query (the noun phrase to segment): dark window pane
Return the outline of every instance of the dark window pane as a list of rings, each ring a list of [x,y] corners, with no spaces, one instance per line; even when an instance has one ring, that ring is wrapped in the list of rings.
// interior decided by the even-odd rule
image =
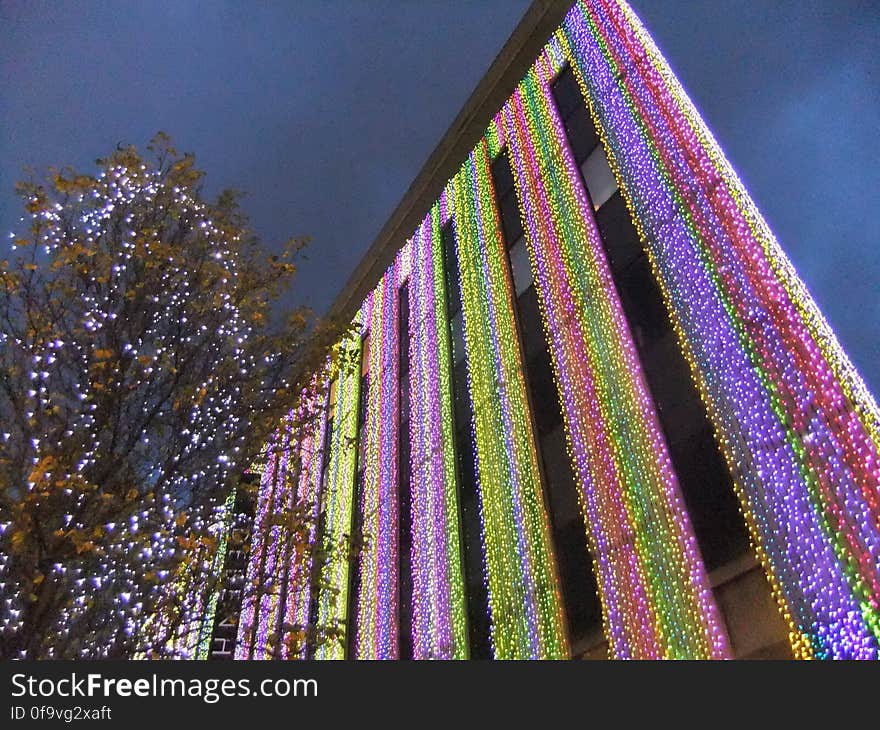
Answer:
[[[580,510],[574,473],[570,466],[567,452],[563,425],[559,423],[554,430],[541,438],[541,446],[547,481],[555,487],[549,492],[549,502],[554,521],[563,524],[580,517]]]
[[[617,181],[611,169],[605,150],[602,145],[597,145],[581,165],[581,172],[590,196],[591,201],[595,210],[600,209],[614,194],[618,188]]]
[[[617,283],[625,311],[638,344],[645,347],[661,338],[671,328],[659,288],[655,280],[647,257],[643,255],[634,260],[617,278]]]
[[[547,349],[545,340],[537,294],[534,287],[530,287],[517,298],[519,321],[522,334],[522,340],[525,353],[525,360],[528,361],[544,353]]]
[[[350,542],[351,560],[349,570],[349,584],[348,603],[346,619],[346,659],[353,659],[356,655],[357,616],[361,583],[361,555],[364,545],[362,501],[364,478],[364,472],[361,468],[356,475],[353,496],[352,521],[350,535]]]
[[[597,224],[603,241],[608,260],[613,272],[619,272],[626,268],[635,258],[642,254],[643,250],[638,234],[622,196],[618,190],[595,215]]]
[[[744,520],[739,511],[739,502],[733,490],[728,471],[715,443],[710,427],[707,422],[704,429],[685,441],[674,444],[670,448],[673,461],[681,486],[683,495],[706,568],[712,570],[747,552],[749,548],[748,535]]]
[[[369,387],[370,381],[369,374],[363,375],[361,380],[360,391],[358,423],[359,428],[363,426],[366,420],[367,409],[369,398]]]
[[[662,424],[670,442],[687,438],[703,427],[705,419],[695,417],[703,408],[686,362],[680,352],[674,332],[670,329],[662,338],[646,349],[642,358],[646,377],[651,386],[652,394],[656,403]]]
[[[570,66],[566,66],[559,74],[552,87],[553,92],[561,118],[565,119],[571,115],[575,110],[584,105],[584,100],[573,72]]]
[[[480,659],[491,658],[490,633],[490,618],[487,595],[483,575],[482,540],[478,493],[478,480],[471,437],[469,428],[460,430],[456,436],[456,448],[458,457],[459,495],[462,527],[463,553],[468,600],[468,617],[471,658]]]
[[[584,525],[582,519],[574,519],[555,529],[554,534],[560,578],[571,638],[574,643],[595,632],[602,626],[602,610]]]
[[[565,126],[572,151],[576,164],[581,165],[599,145],[599,139],[588,113],[584,109],[575,113],[565,122]]]
[[[327,423],[325,429],[322,450],[322,469],[326,472],[331,458],[332,442],[333,418],[331,417],[327,419]],[[326,480],[326,473],[323,475]]]
[[[499,209],[505,241],[508,245],[516,241],[523,235],[524,231],[520,215],[518,200],[515,191],[511,191],[505,197],[500,200]]]
[[[464,425],[457,430],[455,438],[457,452],[460,481],[461,495],[465,503],[477,503],[478,475],[475,457],[473,440],[471,436],[469,425]]]
[[[410,365],[410,358],[409,345],[410,341],[409,324],[410,318],[408,284],[403,284],[399,291],[399,336],[398,340],[399,344],[399,367],[401,373],[408,372]]]
[[[494,184],[496,198],[500,200],[505,197],[508,193],[514,190],[514,180],[507,150],[503,150],[493,162],[491,168]]]
[[[472,407],[470,396],[467,389],[466,364],[462,361],[455,366],[453,373],[453,402],[455,425],[456,428],[460,429],[465,427],[470,428]]]
[[[465,343],[464,334],[463,315],[460,310],[451,318],[450,325],[453,364],[457,365],[465,360]]]
[[[346,658],[351,659],[355,657],[358,603],[358,598],[361,582],[361,553],[364,546],[362,500],[364,484],[364,473],[366,442],[365,428],[370,378],[368,369],[370,345],[369,332],[363,336],[361,351],[361,377],[358,407],[358,420],[357,441],[358,445],[357,468],[352,500],[352,516],[349,548],[351,552],[351,560],[349,572],[349,589],[346,619]]]
[[[413,605],[413,582],[411,558],[412,533],[410,460],[409,405],[410,390],[409,367],[409,320],[408,287],[405,283],[400,289],[398,331],[399,355],[398,446],[398,597],[399,659],[409,659],[413,658],[412,633]]]
[[[563,421],[559,405],[556,386],[554,382],[550,361],[550,356],[545,351],[536,357],[530,360],[527,365],[527,371],[535,425],[539,435],[549,433]]]
[[[598,145],[600,141],[589,114],[585,101],[572,71],[570,67],[566,67],[560,74],[553,86],[553,94],[573,152],[576,163],[580,165]]]
[[[444,269],[446,288],[448,314],[450,318],[461,309],[458,261],[455,246],[455,239],[452,225],[448,224],[442,231],[442,244],[444,255]]]

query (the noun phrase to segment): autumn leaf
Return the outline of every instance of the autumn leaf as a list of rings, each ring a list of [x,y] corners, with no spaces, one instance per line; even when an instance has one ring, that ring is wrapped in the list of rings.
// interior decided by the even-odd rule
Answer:
[[[17,530],[12,533],[11,540],[11,544],[14,550],[20,550],[26,543],[28,538],[28,534],[23,530]]]
[[[44,481],[47,475],[56,466],[56,460],[52,455],[41,458],[28,476],[28,481],[36,484]]]
[[[90,552],[96,550],[96,546],[93,541],[87,540],[76,544],[76,551],[78,555],[84,552]]]

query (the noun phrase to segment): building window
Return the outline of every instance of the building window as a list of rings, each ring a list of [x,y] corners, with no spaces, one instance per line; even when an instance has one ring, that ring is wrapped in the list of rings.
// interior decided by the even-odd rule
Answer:
[[[552,90],[563,125],[576,163],[579,167],[594,210],[598,210],[608,201],[618,188],[617,182],[609,165],[606,153],[593,124],[576,79],[570,66],[566,65],[553,84]]]
[[[446,303],[448,318],[450,322],[462,311],[462,305],[458,269],[458,261],[455,246],[455,236],[450,222],[444,228],[441,234],[441,245],[443,250]]]
[[[410,395],[409,344],[410,340],[409,325],[410,314],[408,284],[404,283],[399,289],[398,340],[399,365],[398,372],[398,578],[398,605],[399,659],[413,659],[412,629],[413,617],[412,533],[411,452],[409,399]]]
[[[576,79],[570,66],[566,65],[557,77],[552,86],[553,95],[577,165],[581,166],[590,155],[600,144],[599,138],[591,119]]]
[[[508,250],[510,262],[510,267],[514,285],[515,295],[518,297],[526,291],[532,284],[532,271],[524,236],[521,236]]]
[[[451,378],[453,394],[453,423],[457,470],[458,498],[460,513],[460,531],[466,593],[470,657],[476,659],[492,659],[490,636],[491,632],[490,611],[487,589],[483,579],[484,553],[482,539],[477,470],[474,450],[473,421],[473,405],[468,391],[459,282],[459,269],[453,225],[450,221],[442,230],[441,237],[444,260],[444,275],[450,342],[455,352]]]
[[[574,654],[585,640],[601,633],[601,608],[583,521],[579,506],[576,482],[566,450],[563,420],[548,347],[542,326],[538,300],[520,219],[519,206],[507,151],[503,149],[492,165],[492,173],[497,199],[513,199],[513,204],[499,205],[503,232],[519,232],[518,239],[504,238],[508,264],[514,287],[516,321],[524,362],[525,379],[544,482],[565,609]]]
[[[611,169],[603,145],[598,145],[589,155],[580,167],[594,210],[601,208],[618,189],[617,181]]]

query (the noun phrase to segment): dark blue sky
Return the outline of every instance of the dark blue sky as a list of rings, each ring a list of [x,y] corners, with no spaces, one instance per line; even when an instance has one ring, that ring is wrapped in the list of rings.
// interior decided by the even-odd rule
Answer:
[[[294,296],[321,311],[329,305],[526,9],[529,0],[243,2],[47,2],[0,0],[0,230],[12,230],[19,213],[11,188],[25,166],[73,165],[85,169],[121,141],[143,147],[158,128],[170,132],[181,149],[195,152],[211,193],[230,186],[248,192],[245,205],[256,231],[268,245],[302,233],[314,238]],[[874,393],[880,392],[880,222],[877,202],[880,179],[880,7],[868,0],[631,0],[706,119]]]

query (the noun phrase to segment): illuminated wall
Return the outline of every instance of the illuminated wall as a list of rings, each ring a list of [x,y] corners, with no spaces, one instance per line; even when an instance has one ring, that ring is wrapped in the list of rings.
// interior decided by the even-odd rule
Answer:
[[[593,2],[573,9],[557,37],[571,60],[613,156],[617,174],[675,322],[681,343],[700,385],[737,485],[761,559],[775,585],[780,606],[791,627],[793,648],[799,655],[822,657],[877,657],[879,641],[880,571],[878,413],[876,405],[706,127],[635,16],[622,2]]]
[[[323,625],[347,621],[346,611],[348,603],[349,565],[348,555],[344,548],[345,538],[351,532],[352,508],[357,451],[357,411],[360,386],[360,371],[357,365],[360,358],[360,340],[350,336],[340,346],[343,365],[336,375],[336,402],[330,410],[332,429],[329,440],[331,455],[327,468],[330,474],[322,475],[325,485],[321,507],[326,513],[326,539],[335,549],[322,579],[333,589],[322,591],[318,598],[318,622]],[[345,656],[342,644],[333,642],[321,645],[315,655],[316,659],[340,659]]]
[[[260,604],[264,595],[260,588],[266,580],[271,580],[271,574],[267,577],[268,572],[264,561],[266,552],[271,549],[269,520],[276,491],[278,464],[280,455],[273,442],[269,448],[262,474],[253,527],[253,534],[239,623],[239,634],[236,644],[235,659],[260,658],[265,649],[265,641],[261,645],[254,634],[260,633],[265,637],[268,632],[268,624],[264,618],[262,629],[258,628],[259,618],[264,617],[259,611]]]
[[[283,625],[289,627],[287,631],[299,632],[299,636],[291,639],[284,630],[280,631],[281,638],[280,659],[306,658],[305,641],[310,609],[312,557],[305,546],[314,543],[317,536],[320,501],[320,468],[327,421],[324,417],[328,395],[327,389],[314,384],[311,390],[303,395],[303,402],[293,421],[298,432],[295,440],[299,460],[294,471],[296,481],[297,513],[293,516],[300,519],[308,534],[299,536],[295,542],[286,546],[286,575],[287,595],[284,601]]]
[[[167,605],[163,611],[154,615],[140,627],[138,637],[140,644],[132,654],[135,659],[154,658],[161,650],[168,659],[207,659],[210,653],[212,636],[221,586],[219,582],[226,556],[229,534],[234,516],[235,490],[226,500],[214,508],[209,532],[216,541],[216,547],[212,549],[202,545],[188,551],[187,558],[178,569],[176,579],[167,585]]]
[[[557,114],[549,84],[562,63],[555,44],[529,73],[497,120],[497,141],[506,141],[511,153],[546,330],[561,395],[569,449],[575,468],[613,655],[620,657],[725,657],[728,649],[678,488],[654,407],[649,395],[609,269],[592,210]]]
[[[474,435],[492,648],[496,658],[565,658],[569,649],[542,477],[528,405],[513,297],[490,171],[491,159],[504,147],[510,158],[583,515],[602,603],[604,628],[611,656],[622,658],[724,658],[731,652],[584,187],[549,87],[562,65],[572,66],[609,158],[734,480],[757,554],[789,628],[794,654],[807,658],[877,658],[880,651],[880,417],[875,403],[710,133],[639,21],[622,0],[592,0],[577,3],[493,122],[362,307],[355,321],[371,337],[362,512],[367,543],[362,555],[357,617],[347,617],[349,560],[335,559],[324,576],[334,587],[319,596],[319,620],[355,621],[354,656],[361,658],[398,657],[398,348],[410,347],[410,422],[412,505],[413,651],[415,658],[467,658],[468,642],[452,418],[451,367],[440,230],[449,222],[454,226]],[[328,484],[322,499],[332,540],[343,540],[352,527],[360,369],[339,373],[327,476],[320,473],[321,458],[309,461],[307,482]],[[281,492],[273,475],[294,444],[266,463],[256,527],[270,538],[253,549],[254,575],[275,569],[280,540],[266,520]],[[264,625],[281,609],[294,616],[303,602],[292,597],[292,605],[246,604],[245,612],[254,626],[252,656],[262,652]],[[398,337],[399,287],[407,282],[411,316],[408,343]],[[318,658],[343,658],[341,642],[320,647]],[[356,358],[360,346],[355,336],[341,347]]]
[[[267,450],[258,497],[235,650],[235,659],[305,658],[305,633],[309,621],[311,553],[303,548],[316,537],[319,504],[320,468],[326,422],[327,389],[314,384],[303,392],[300,405],[284,423]],[[291,530],[288,526],[296,524],[300,531]]]
[[[363,452],[365,457],[363,491],[360,504],[365,545],[360,557],[361,571],[360,592],[357,603],[355,657],[360,658],[397,658],[398,513],[397,509],[398,437],[398,339],[397,335],[399,267],[394,265],[386,274],[362,309],[362,317],[370,334],[369,360],[366,364],[369,378],[365,421],[361,438],[365,440]]]
[[[414,656],[418,658],[461,659],[469,657],[459,526],[459,511],[452,425],[452,397],[449,365],[451,358],[446,309],[440,232],[445,210],[445,198],[434,205],[406,249],[411,261],[410,288],[410,399],[413,547]]]

